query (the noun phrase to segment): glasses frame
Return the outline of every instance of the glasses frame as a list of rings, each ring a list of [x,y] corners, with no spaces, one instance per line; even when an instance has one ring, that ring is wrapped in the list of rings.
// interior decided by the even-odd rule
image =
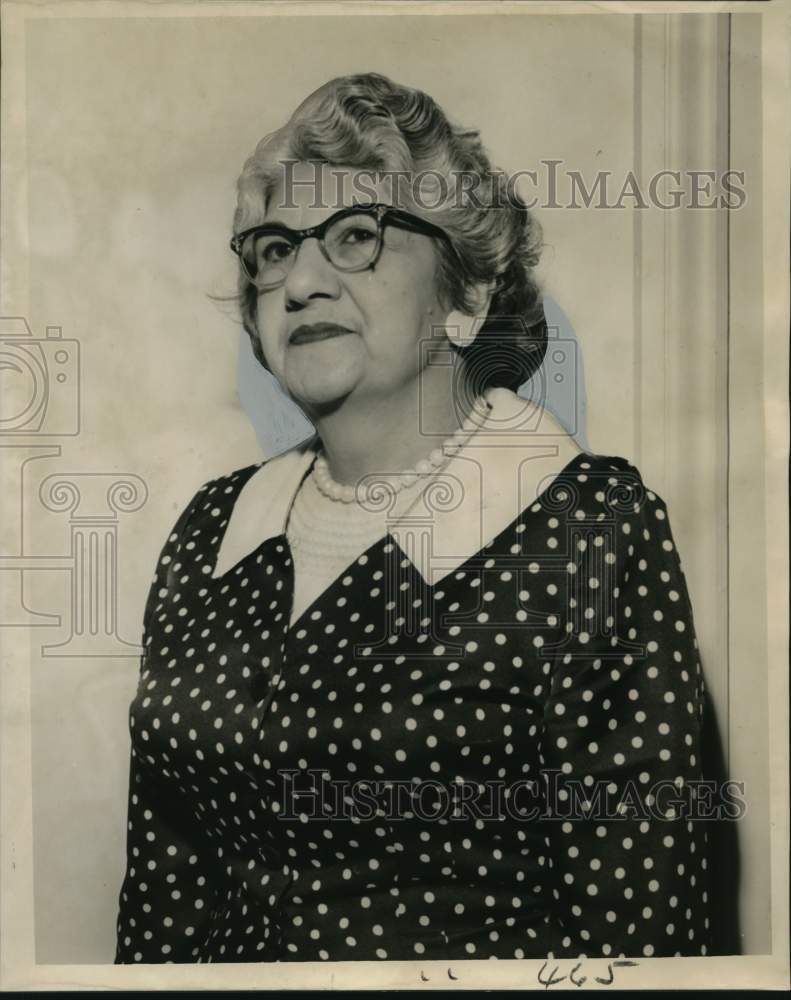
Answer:
[[[351,205],[335,213],[316,226],[300,230],[293,229],[281,223],[263,223],[245,230],[233,236],[230,242],[230,249],[239,257],[242,269],[250,282],[258,288],[264,290],[280,287],[287,279],[300,247],[306,239],[317,238],[323,256],[337,270],[343,273],[355,273],[373,269],[379,261],[383,247],[384,228],[389,225],[443,240],[452,247],[451,239],[443,229],[415,215],[385,204]],[[372,259],[364,264],[350,267],[339,267],[330,257],[324,242],[326,234],[331,226],[345,217],[358,214],[373,215],[377,225],[377,241]],[[263,284],[249,275],[242,252],[244,243],[250,236],[262,234],[279,235],[294,244],[295,250],[291,265],[280,281]]]

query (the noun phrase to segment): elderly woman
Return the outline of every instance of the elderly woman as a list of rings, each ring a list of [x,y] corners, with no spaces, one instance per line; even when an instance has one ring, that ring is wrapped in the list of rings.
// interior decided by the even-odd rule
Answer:
[[[694,817],[703,685],[688,594],[664,503],[624,458],[585,453],[546,409],[515,394],[543,362],[547,333],[533,272],[538,256],[537,224],[483,151],[476,132],[451,125],[431,97],[372,74],[335,79],[306,99],[283,128],[262,140],[240,175],[232,248],[239,258],[241,311],[256,354],[315,425],[316,436],[283,455],[221,476],[197,490],[165,542],[145,610],[145,652],[133,705],[127,870],[120,897],[116,962],[217,962],[701,955],[708,947],[706,836]]]

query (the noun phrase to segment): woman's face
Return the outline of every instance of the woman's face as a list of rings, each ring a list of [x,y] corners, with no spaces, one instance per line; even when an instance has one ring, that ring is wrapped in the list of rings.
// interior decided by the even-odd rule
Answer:
[[[283,285],[257,294],[257,329],[267,364],[286,390],[310,415],[347,398],[399,393],[417,380],[428,355],[419,346],[448,315],[438,299],[436,251],[430,237],[389,226],[384,229],[384,243],[375,269],[352,273],[339,272],[324,256],[316,239],[304,240]],[[351,196],[353,177],[359,170],[296,164],[287,193],[280,185],[272,191],[265,221],[302,229],[317,225],[344,206],[364,202]],[[317,324],[335,324],[347,332],[317,338],[308,328]],[[320,192],[324,192],[327,207],[317,207],[316,176],[322,174]],[[344,182],[341,200],[337,200],[338,177]],[[381,189],[376,200],[389,204]],[[365,181],[370,189],[372,179],[366,171]]]

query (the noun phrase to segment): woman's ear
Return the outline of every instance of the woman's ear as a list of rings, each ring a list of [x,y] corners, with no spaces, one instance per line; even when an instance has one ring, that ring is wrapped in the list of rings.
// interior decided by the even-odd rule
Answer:
[[[487,315],[495,289],[495,283],[485,283],[481,282],[474,285],[471,291],[474,304],[472,313],[468,313],[457,310],[451,310],[445,319],[444,324],[447,338],[455,347],[462,348],[471,346]]]

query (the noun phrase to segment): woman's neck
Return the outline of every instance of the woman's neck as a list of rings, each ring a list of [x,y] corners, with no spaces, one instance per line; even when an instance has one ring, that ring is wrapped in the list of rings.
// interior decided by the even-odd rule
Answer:
[[[317,417],[315,421],[331,475],[338,483],[354,483],[371,472],[399,473],[413,467],[457,429],[467,416],[454,397],[454,368],[437,366],[423,370],[420,379],[406,385],[397,393],[363,398],[349,397],[335,411]]]

